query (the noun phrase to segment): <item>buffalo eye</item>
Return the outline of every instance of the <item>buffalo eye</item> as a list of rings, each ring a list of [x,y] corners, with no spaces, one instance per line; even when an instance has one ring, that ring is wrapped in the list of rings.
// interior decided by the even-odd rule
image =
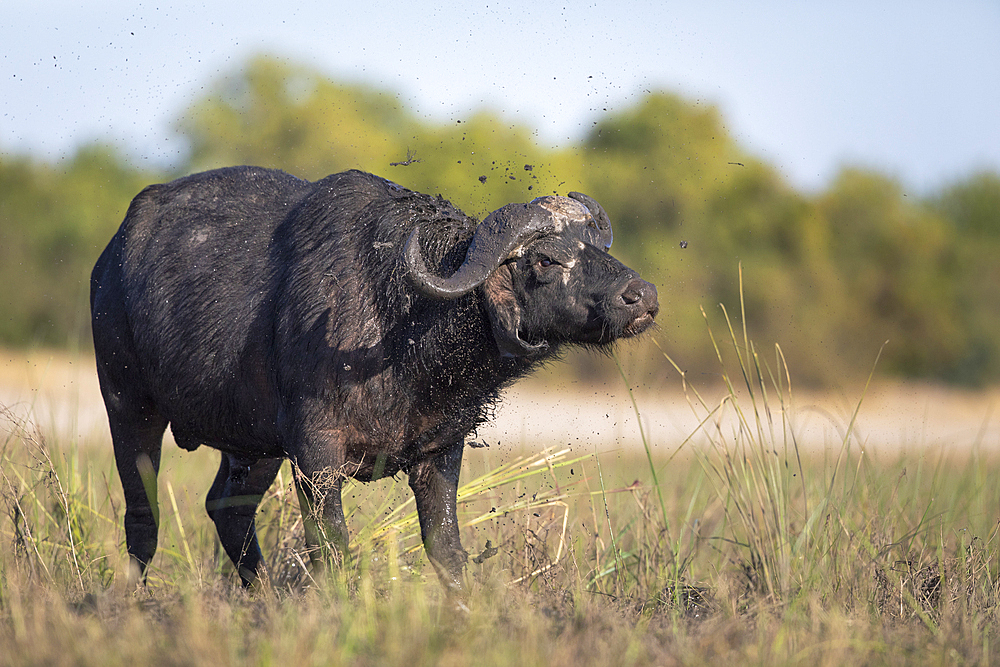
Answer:
[[[534,257],[532,267],[536,280],[543,282],[548,282],[555,279],[560,274],[556,269],[561,266],[560,262],[546,255],[539,254]]]

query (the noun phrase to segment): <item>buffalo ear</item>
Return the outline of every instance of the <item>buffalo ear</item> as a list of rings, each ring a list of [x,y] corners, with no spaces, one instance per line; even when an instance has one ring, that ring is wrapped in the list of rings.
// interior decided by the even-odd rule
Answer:
[[[501,265],[485,282],[483,287],[494,338],[502,357],[510,358],[536,356],[545,352],[549,345],[543,341],[537,344],[531,344],[521,339],[518,332],[521,320],[521,308],[513,292],[511,272],[507,265]]]

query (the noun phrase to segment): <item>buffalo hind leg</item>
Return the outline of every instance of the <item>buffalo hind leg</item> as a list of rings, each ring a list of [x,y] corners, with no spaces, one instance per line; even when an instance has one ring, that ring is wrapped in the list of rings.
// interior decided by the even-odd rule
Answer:
[[[457,493],[464,443],[459,441],[438,455],[420,462],[409,471],[409,483],[415,498],[423,543],[428,556],[440,579],[451,595],[460,599],[464,593],[463,576],[467,555],[461,546],[457,513]]]
[[[146,570],[157,548],[159,515],[157,497],[157,476],[159,468],[163,434],[168,422],[154,412],[125,414],[119,411],[109,410],[109,421],[115,454],[116,464],[123,489],[126,506],[124,522],[127,548],[130,559],[128,578],[129,584],[145,582]]]
[[[222,545],[235,566],[244,586],[251,587],[262,573],[262,557],[255,529],[255,516],[261,499],[274,480],[283,461],[279,458],[247,459],[223,453],[219,470],[207,497],[206,508],[215,525]]]

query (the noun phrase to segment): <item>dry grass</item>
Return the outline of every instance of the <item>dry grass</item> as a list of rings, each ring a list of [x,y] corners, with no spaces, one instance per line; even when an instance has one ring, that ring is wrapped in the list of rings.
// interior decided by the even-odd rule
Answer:
[[[997,628],[997,460],[980,452],[927,452],[880,461],[853,454],[807,457],[793,466],[781,450],[755,451],[751,443],[652,461],[662,480],[662,497],[648,484],[649,464],[643,456],[624,452],[572,459],[569,453],[522,457],[485,450],[470,451],[465,472],[463,538],[474,559],[469,566],[471,613],[458,617],[450,611],[417,543],[405,483],[390,481],[350,487],[345,496],[350,505],[355,554],[348,567],[314,582],[301,569],[301,527],[286,473],[269,493],[262,508],[261,533],[272,576],[271,586],[251,596],[239,588],[197,499],[212,474],[195,456],[172,455],[162,477],[161,545],[146,590],[122,591],[118,574],[124,567],[120,496],[110,455],[93,447],[63,451],[17,429],[3,444],[0,541],[0,661],[9,664],[340,664],[710,664],[719,662],[931,664],[991,661]]]
[[[468,614],[452,612],[419,544],[412,501],[403,478],[344,487],[353,547],[348,564],[316,581],[304,571],[301,522],[286,468],[265,498],[258,525],[271,583],[251,594],[241,589],[201,507],[217,463],[214,452],[165,450],[161,485],[160,546],[145,589],[125,590],[122,500],[109,448],[93,443],[46,442],[29,423],[7,414],[0,453],[0,663],[57,665],[400,664],[632,665],[709,664],[988,664],[995,661],[1000,617],[998,575],[999,458],[976,443],[879,455],[877,442],[860,443],[850,422],[824,451],[800,452],[790,382],[779,351],[766,363],[746,335],[731,329],[718,349],[729,393],[719,405],[706,404],[687,386],[700,426],[689,441],[663,453],[663,444],[643,440],[644,448],[602,453],[555,450],[531,453],[474,448],[467,452],[460,495],[470,591]]]

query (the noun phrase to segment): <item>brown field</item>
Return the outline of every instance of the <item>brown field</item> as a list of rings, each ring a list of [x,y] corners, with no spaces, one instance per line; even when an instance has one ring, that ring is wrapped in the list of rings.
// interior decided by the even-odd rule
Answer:
[[[979,444],[1000,450],[1000,389],[973,392],[944,386],[876,380],[865,394],[863,387],[824,393],[793,390],[789,416],[801,446],[810,449],[839,447],[857,408],[854,436],[859,443],[883,450],[909,450],[932,446],[967,446]],[[580,452],[605,451],[641,446],[634,408],[625,385],[620,381],[604,386],[585,387],[559,380],[559,374],[550,372],[540,379],[531,378],[509,389],[493,423],[479,431],[478,440],[520,448],[534,448],[569,445]],[[0,402],[21,417],[30,416],[43,433],[86,442],[110,440],[92,357],[42,350],[28,354],[5,351],[0,352]],[[646,437],[658,452],[668,454],[698,429],[703,413],[692,406],[678,384],[675,389],[656,392],[636,390],[636,399]],[[702,391],[707,403],[716,405],[729,394],[722,387]]]
[[[997,392],[977,393],[881,382],[837,395],[791,393],[757,382],[722,390],[635,392],[641,430],[625,384],[585,389],[546,377],[516,387],[477,439],[490,447],[469,449],[463,467],[463,541],[471,556],[493,555],[468,564],[469,613],[454,612],[422,554],[404,478],[346,487],[353,553],[348,566],[314,578],[302,568],[301,525],[286,469],[264,501],[258,523],[272,583],[252,596],[238,587],[201,505],[218,460],[210,449],[187,453],[167,445],[160,480],[161,538],[146,588],[125,588],[121,497],[91,359],[44,352],[6,353],[0,358],[0,505],[0,665],[459,664],[541,665],[782,664],[992,664],[1000,637],[1000,419]]]

